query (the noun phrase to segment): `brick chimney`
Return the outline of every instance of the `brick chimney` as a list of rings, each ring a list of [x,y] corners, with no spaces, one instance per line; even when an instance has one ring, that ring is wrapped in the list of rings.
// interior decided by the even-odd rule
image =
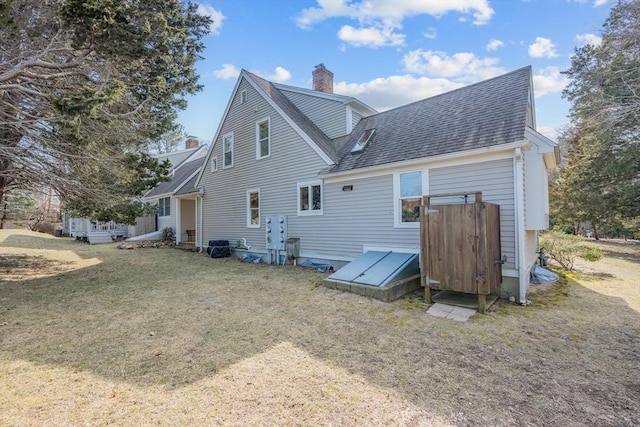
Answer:
[[[196,148],[199,146],[199,141],[197,137],[193,136],[189,136],[186,138],[185,145],[185,149],[189,149]]]
[[[328,93],[333,93],[333,73],[326,68],[324,64],[320,64],[315,66],[315,68],[312,73],[313,81],[313,89],[317,91]]]

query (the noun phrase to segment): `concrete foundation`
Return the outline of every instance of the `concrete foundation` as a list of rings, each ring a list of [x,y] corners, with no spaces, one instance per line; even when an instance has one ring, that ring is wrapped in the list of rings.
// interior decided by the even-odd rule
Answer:
[[[420,281],[420,275],[415,275],[399,281],[391,283],[382,287],[379,287],[328,279],[323,279],[323,285],[331,289],[335,289],[350,292],[369,297],[386,302],[394,301],[404,295],[421,288]]]

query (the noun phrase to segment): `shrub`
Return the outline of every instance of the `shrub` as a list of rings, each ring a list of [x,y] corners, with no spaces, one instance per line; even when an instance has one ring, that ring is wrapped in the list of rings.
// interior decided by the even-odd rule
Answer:
[[[572,271],[577,257],[583,258],[589,261],[596,261],[602,258],[603,254],[599,249],[590,248],[583,244],[583,239],[579,236],[552,231],[544,234],[540,236],[540,251],[548,255],[553,260],[557,262],[564,270]]]
[[[594,262],[599,260],[603,258],[604,254],[602,250],[595,248],[588,248],[588,247],[583,249],[579,256],[589,261]]]
[[[37,231],[43,233],[52,234],[53,236],[56,226],[56,224],[46,221],[44,222],[39,222],[35,224],[32,228],[33,231]]]

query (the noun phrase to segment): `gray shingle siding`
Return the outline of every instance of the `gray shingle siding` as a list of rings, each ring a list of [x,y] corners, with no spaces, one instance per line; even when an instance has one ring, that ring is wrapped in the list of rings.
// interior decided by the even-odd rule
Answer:
[[[397,228],[394,224],[394,210],[396,206],[393,189],[393,172],[379,176],[328,183],[324,184],[324,216],[311,217],[312,221],[289,221],[289,236],[301,238],[300,244],[302,253],[330,259],[354,258],[363,252],[363,246],[419,248],[419,228]],[[501,237],[503,253],[508,256],[507,268],[513,268],[515,257],[515,235],[513,185],[513,159],[503,159],[467,165],[443,167],[432,166],[428,169],[429,179],[429,188],[424,190],[424,194],[435,194],[470,191],[483,191],[483,200],[501,205]],[[353,185],[353,191],[342,191],[343,185]],[[424,170],[421,166],[415,170]]]
[[[441,168],[433,167],[429,170],[429,194],[436,194],[459,192],[466,192],[483,191],[483,201],[494,203],[500,205],[501,239],[502,252],[507,258],[506,268],[515,268],[515,236],[514,179],[513,158],[472,164]]]
[[[262,90],[283,112],[287,117],[291,119],[300,130],[309,137],[333,162],[337,161],[337,154],[333,144],[329,138],[306,116],[279,90],[271,83],[257,76],[245,71],[247,77],[257,84]]]
[[[352,121],[351,125],[352,129],[355,128],[362,118],[363,116],[359,113],[355,111],[352,111]]]
[[[300,221],[300,228],[290,227],[290,234],[295,233],[301,237],[300,245],[302,254],[313,255],[321,255],[328,259],[354,258],[363,252],[363,245],[375,245],[395,243],[394,246],[402,245],[407,239],[411,240],[416,230],[393,229],[393,174],[388,174],[371,178],[350,180],[337,183],[325,183],[324,188],[324,215],[313,218],[313,222]],[[342,185],[353,185],[353,191],[342,191]]]
[[[247,90],[248,102],[241,105],[237,99],[231,104],[223,122],[214,145],[212,154],[218,158],[218,172],[211,172],[210,168],[205,168],[200,183],[205,189],[203,204],[204,216],[202,237],[205,244],[209,239],[227,239],[234,242],[244,236],[252,248],[257,250],[264,249],[265,232],[264,227],[264,216],[271,214],[285,214],[289,216],[289,227],[300,227],[299,221],[313,222],[313,217],[296,217],[297,209],[297,183],[317,179],[317,172],[327,165],[320,157],[283,118],[279,116],[267,101],[259,95],[249,83],[243,79],[240,83],[238,92]],[[256,160],[256,146],[255,121],[270,116],[271,130],[271,150],[270,157]],[[250,189],[260,189],[260,206],[261,228],[246,228],[246,192]],[[222,169],[222,136],[234,132],[234,167],[226,169]]]
[[[345,105],[340,102],[306,94],[299,93],[291,91],[282,90],[283,94],[330,139],[337,138],[345,135],[346,131],[346,120]]]

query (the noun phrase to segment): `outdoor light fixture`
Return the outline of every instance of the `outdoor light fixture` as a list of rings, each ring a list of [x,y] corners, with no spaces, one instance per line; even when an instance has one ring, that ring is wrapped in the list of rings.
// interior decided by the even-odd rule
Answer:
[[[353,185],[346,185],[342,187],[342,191],[352,191],[353,189]]]

